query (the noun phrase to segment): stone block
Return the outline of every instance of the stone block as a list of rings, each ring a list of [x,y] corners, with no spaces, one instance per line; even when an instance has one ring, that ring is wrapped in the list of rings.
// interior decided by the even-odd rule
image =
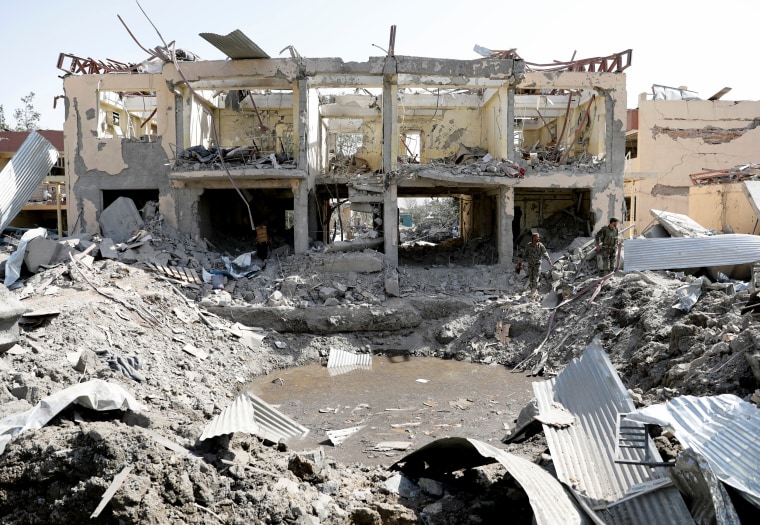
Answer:
[[[24,262],[28,270],[33,273],[37,272],[41,265],[46,265],[50,264],[57,250],[58,244],[53,240],[42,237],[35,237],[28,242],[24,256]]]
[[[99,221],[103,237],[109,237],[116,243],[123,243],[133,236],[134,232],[142,228],[144,224],[144,222],[131,198],[124,197],[120,197],[100,213]]]
[[[112,239],[108,238],[104,238],[101,242],[99,248],[101,254],[103,258],[112,259],[118,259],[118,253],[116,249],[115,245]]]

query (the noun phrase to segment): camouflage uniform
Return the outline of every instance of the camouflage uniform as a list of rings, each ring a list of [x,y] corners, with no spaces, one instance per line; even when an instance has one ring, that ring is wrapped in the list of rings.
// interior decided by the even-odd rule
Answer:
[[[531,291],[537,291],[538,287],[539,274],[541,258],[545,257],[548,261],[549,257],[547,251],[544,245],[540,241],[535,243],[531,242],[526,246],[524,253],[524,258],[528,266],[528,270],[529,286]]]
[[[601,246],[600,252],[601,260],[601,266],[599,269],[602,271],[610,271],[614,269],[616,254],[616,250],[618,242],[618,231],[617,227],[609,225],[600,229],[595,236],[596,244]]]

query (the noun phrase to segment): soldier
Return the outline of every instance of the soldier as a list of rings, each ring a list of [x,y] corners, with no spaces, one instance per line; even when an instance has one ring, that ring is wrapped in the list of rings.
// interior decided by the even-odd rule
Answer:
[[[526,247],[524,251],[523,257],[527,263],[528,267],[529,286],[532,295],[538,294],[538,285],[541,257],[545,257],[551,267],[553,264],[544,245],[540,241],[540,235],[537,233],[533,233],[531,241]]]
[[[596,234],[595,238],[596,242],[596,247],[598,254],[598,263],[600,274],[615,270],[616,249],[618,244],[618,228],[617,230],[618,218],[612,217],[609,222],[609,225],[601,228]]]

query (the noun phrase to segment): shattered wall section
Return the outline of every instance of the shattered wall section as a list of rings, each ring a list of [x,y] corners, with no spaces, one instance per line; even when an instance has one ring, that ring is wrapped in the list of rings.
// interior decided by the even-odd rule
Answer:
[[[174,95],[166,87],[159,75],[106,75],[69,76],[64,79],[64,86],[69,102],[69,110],[64,125],[66,174],[69,191],[67,217],[69,225],[78,224],[77,229],[95,233],[99,233],[98,214],[103,205],[102,190],[157,189],[161,195],[170,193],[169,163],[172,153],[170,144],[175,136]],[[98,106],[98,93],[103,91],[112,92],[150,91],[156,93],[157,111],[155,115],[157,135],[154,142],[142,142],[138,139],[129,139],[116,136],[109,138],[101,136],[102,115]],[[167,219],[176,227],[173,216],[168,215]]]
[[[519,86],[520,90],[532,92],[550,92],[554,90],[576,91],[581,90],[593,92],[593,101],[587,103],[589,126],[584,132],[588,138],[588,153],[596,152],[599,156],[598,162],[581,162],[571,166],[561,165],[556,167],[542,166],[540,170],[526,170],[525,179],[520,181],[520,186],[541,188],[589,189],[591,193],[590,211],[593,220],[592,229],[597,231],[611,216],[621,216],[624,204],[623,193],[623,182],[625,139],[625,126],[627,121],[625,75],[583,72],[527,72],[524,80]],[[575,117],[586,110],[581,106]]]

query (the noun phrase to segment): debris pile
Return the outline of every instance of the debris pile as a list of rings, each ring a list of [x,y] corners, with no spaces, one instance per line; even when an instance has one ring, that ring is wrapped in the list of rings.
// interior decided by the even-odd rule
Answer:
[[[403,266],[391,273],[371,251],[272,256],[243,278],[209,272],[226,270],[220,260],[223,255],[172,231],[158,216],[116,207],[139,223],[135,231],[109,231],[117,256],[105,257],[102,238],[60,240],[68,246],[66,256],[39,264],[36,273],[21,271],[10,292],[21,307],[2,317],[19,328],[0,356],[0,436],[8,441],[0,458],[0,511],[6,523],[120,522],[125,523],[442,523],[493,522],[508,512],[522,522],[550,523],[559,508],[534,504],[549,493],[535,491],[532,475],[555,476],[567,483],[567,452],[549,447],[538,423],[519,426],[517,413],[495,412],[488,421],[468,421],[467,398],[448,407],[461,413],[463,425],[442,442],[415,451],[414,439],[404,439],[407,456],[391,449],[398,473],[389,465],[341,464],[330,458],[332,443],[304,451],[295,442],[263,437],[256,428],[201,438],[212,423],[223,430],[249,410],[279,417],[258,401],[250,405],[247,384],[254,377],[305,364],[341,359],[367,366],[369,355],[429,356],[495,366],[557,382],[573,363],[584,362],[588,346],[596,339],[599,359],[608,361],[633,411],[691,396],[731,395],[746,403],[760,403],[760,330],[754,311],[747,308],[751,291],[737,286],[719,288],[707,275],[648,270],[599,276],[589,267],[575,269],[568,294],[549,307],[525,295],[525,277],[494,266]],[[80,394],[45,420],[27,419],[71,387],[97,384],[129,394],[101,412]],[[523,437],[508,444],[467,439],[468,424],[521,428]],[[653,428],[654,442],[666,462],[681,456],[676,436]],[[701,290],[688,311],[679,307],[679,289],[689,284]],[[227,278],[220,290],[204,280],[204,271]],[[744,508],[734,500],[741,521],[757,512],[751,502]],[[566,410],[582,415],[569,401],[584,390],[566,389]],[[0,262],[6,261],[19,247],[6,244]],[[551,273],[541,283],[543,294],[553,290]],[[331,434],[338,443],[352,440],[352,434]],[[280,412],[297,426],[300,414]],[[400,442],[390,427],[387,447]],[[614,429],[599,437],[615,443]],[[550,409],[539,396],[539,412]],[[595,481],[568,474],[582,484]],[[134,263],[121,256],[131,250]]]

